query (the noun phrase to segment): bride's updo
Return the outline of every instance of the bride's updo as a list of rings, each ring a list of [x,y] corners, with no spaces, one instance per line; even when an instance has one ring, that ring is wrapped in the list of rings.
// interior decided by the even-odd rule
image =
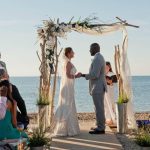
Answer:
[[[68,56],[68,55],[72,50],[72,48],[71,47],[67,47],[64,49],[64,53],[67,58]]]

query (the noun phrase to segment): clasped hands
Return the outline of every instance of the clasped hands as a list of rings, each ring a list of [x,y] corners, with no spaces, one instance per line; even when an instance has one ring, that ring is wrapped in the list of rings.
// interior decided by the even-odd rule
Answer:
[[[85,77],[85,74],[83,74],[80,72],[76,74],[76,78]]]

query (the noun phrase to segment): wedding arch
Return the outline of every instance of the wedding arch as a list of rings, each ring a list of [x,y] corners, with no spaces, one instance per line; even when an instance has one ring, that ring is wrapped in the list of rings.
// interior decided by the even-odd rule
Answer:
[[[40,45],[41,49],[40,54],[37,52],[40,62],[40,74],[39,97],[38,103],[39,107],[39,124],[43,123],[45,128],[49,126],[53,115],[54,107],[54,101],[56,86],[57,75],[58,61],[60,55],[63,49],[58,50],[58,38],[65,38],[68,32],[75,31],[79,33],[83,33],[91,35],[96,35],[100,36],[114,32],[120,30],[123,34],[123,42],[121,46],[115,46],[115,57],[114,55],[116,72],[119,82],[119,94],[118,103],[123,103],[127,102],[127,114],[128,123],[124,121],[124,124],[128,124],[128,127],[135,128],[136,124],[135,125],[134,113],[132,109],[132,90],[130,78],[131,77],[129,64],[128,63],[127,52],[128,40],[128,36],[126,28],[127,26],[134,27],[138,28],[138,26],[132,25],[121,19],[117,17],[118,22],[107,24],[94,23],[98,19],[95,17],[88,17],[82,20],[80,19],[75,22],[73,21],[74,17],[73,16],[68,23],[60,22],[59,19],[55,20],[50,19],[43,21],[43,26],[39,27],[37,31]],[[53,85],[51,83],[53,79]],[[122,118],[123,116],[125,114],[122,114]]]

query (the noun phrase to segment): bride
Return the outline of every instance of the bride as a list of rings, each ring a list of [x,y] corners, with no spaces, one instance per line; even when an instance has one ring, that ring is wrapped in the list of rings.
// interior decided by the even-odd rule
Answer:
[[[71,47],[66,47],[68,48],[65,48],[63,56],[64,64],[63,62],[63,67],[60,89],[58,105],[56,109],[52,123],[52,136],[71,136],[78,135],[80,132],[78,121],[76,108],[74,94],[74,84],[75,78],[79,78],[81,75],[80,73],[76,74],[76,72],[77,72],[75,67],[71,62],[71,60],[74,56],[74,52]]]

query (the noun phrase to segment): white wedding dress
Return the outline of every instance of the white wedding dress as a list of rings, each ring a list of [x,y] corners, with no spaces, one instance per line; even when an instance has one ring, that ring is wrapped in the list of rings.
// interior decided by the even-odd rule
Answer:
[[[105,117],[106,121],[112,121],[114,125],[115,123],[116,125],[116,119],[115,108],[114,93],[114,84],[112,85],[107,85],[107,92],[105,93],[104,102],[105,113]],[[114,73],[110,72],[109,72],[105,75],[110,76],[114,75]]]
[[[56,109],[56,111],[53,118],[52,125],[52,136],[71,136],[78,135],[80,132],[78,121],[76,108],[74,94],[74,80],[76,79],[69,79],[66,74],[66,66],[69,60],[70,59],[65,58],[63,68],[61,81],[59,97],[58,105]],[[76,69],[73,64],[72,67],[70,74],[72,75],[75,75],[76,71]]]

